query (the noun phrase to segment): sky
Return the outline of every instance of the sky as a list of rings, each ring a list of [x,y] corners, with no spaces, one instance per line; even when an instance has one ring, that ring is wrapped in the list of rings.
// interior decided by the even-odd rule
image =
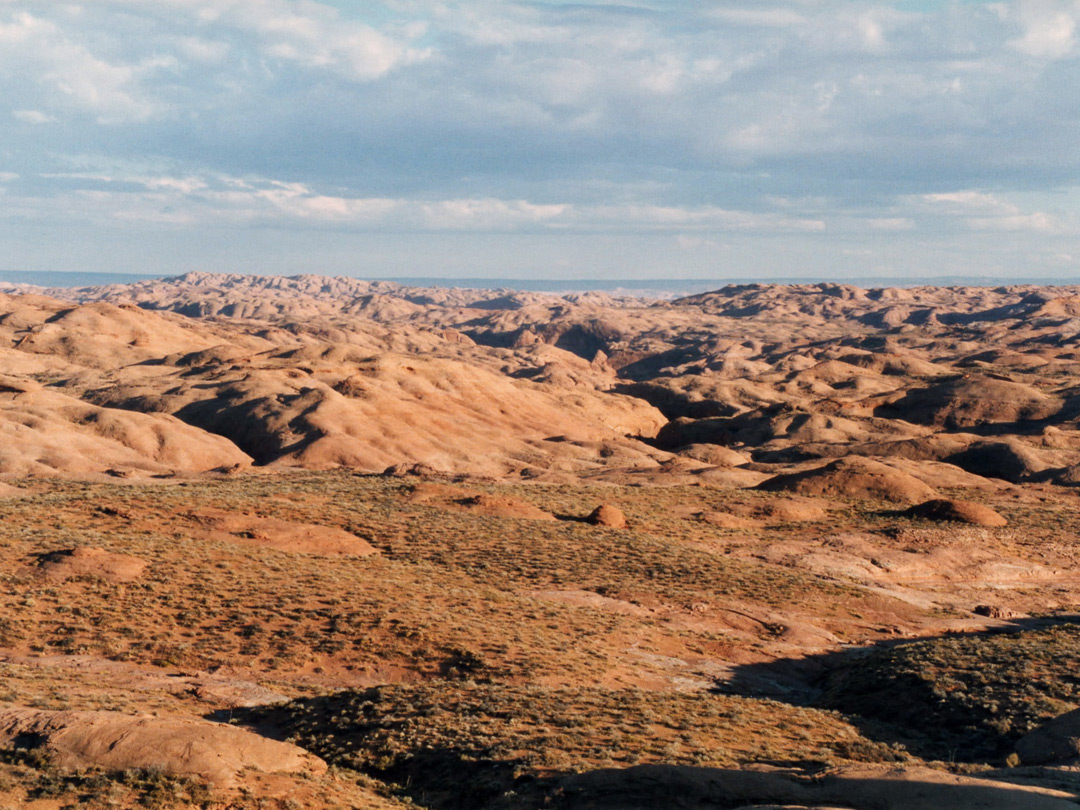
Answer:
[[[827,279],[967,277],[1009,280],[1077,278],[1080,260],[1080,0],[931,0],[535,1],[163,0],[0,0],[0,270],[174,274],[191,270],[268,274],[549,279]]]

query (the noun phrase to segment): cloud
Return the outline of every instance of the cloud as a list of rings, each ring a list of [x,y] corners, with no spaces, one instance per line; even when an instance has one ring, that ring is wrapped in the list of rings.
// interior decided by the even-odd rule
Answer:
[[[1068,55],[1074,50],[1078,8],[1075,3],[1056,0],[1036,0],[1017,4],[1015,13],[1024,28],[1023,36],[1009,41],[1009,46],[1025,54],[1041,58],[1058,59]]]
[[[432,203],[420,203],[418,207],[427,223],[432,227],[443,229],[503,228],[516,225],[544,223],[560,218],[570,210],[570,206],[566,204],[537,205],[523,200],[503,200],[487,198],[446,200]]]
[[[568,203],[537,203],[522,199],[476,198],[445,199],[360,197],[323,192],[303,183],[261,178],[217,175],[173,176],[115,170],[55,173],[39,178],[54,185],[39,198],[23,195],[21,211],[54,206],[76,219],[99,222],[114,220],[217,227],[224,223],[250,223],[289,228],[308,225],[349,229],[392,228],[408,231],[497,231],[523,229],[543,229],[557,232],[601,230],[680,233],[791,232],[822,232],[826,227],[824,220],[794,216],[787,213],[731,210],[713,206],[589,205]]]
[[[1044,212],[1036,212],[1028,214],[1016,214],[1003,216],[975,217],[968,219],[969,226],[976,230],[1001,231],[1005,232],[1018,231],[1030,231],[1044,233],[1054,232],[1060,230],[1060,225],[1054,217]]]
[[[138,90],[139,77],[166,65],[150,57],[140,64],[126,64],[99,57],[56,23],[21,10],[6,16],[0,13],[0,73],[22,78],[49,90],[38,99],[47,108],[70,107],[91,113],[103,124],[144,120],[154,112],[155,104]],[[23,111],[22,120],[32,123],[42,123],[55,116],[39,109]]]
[[[913,219],[905,217],[889,217],[885,218],[871,218],[866,220],[866,224],[872,231],[896,232],[913,230],[915,227],[915,223]]]
[[[225,34],[236,36],[266,57],[315,70],[329,71],[350,80],[367,81],[379,78],[401,65],[423,60],[430,55],[426,49],[410,47],[409,40],[421,37],[426,29],[421,25],[383,31],[360,21],[343,18],[333,7],[317,2],[292,2],[286,0],[120,0],[103,0],[108,4],[123,8],[128,13],[145,14],[149,8],[161,19],[185,26],[194,24],[204,31],[204,36],[182,36],[176,42],[185,55],[197,61],[220,64],[230,47],[220,39]]]
[[[969,215],[973,214],[994,215],[1015,214],[1018,210],[1015,205],[1001,199],[995,195],[974,190],[964,190],[952,192],[927,194],[922,196],[923,200],[953,215]]]
[[[721,232],[757,231],[764,232],[817,232],[825,230],[827,224],[821,219],[794,217],[778,213],[727,209],[714,206],[687,207],[671,206],[626,205],[622,206],[598,206],[582,212],[587,219],[598,223],[602,222],[612,226],[643,228],[658,230],[686,229],[709,230]]]
[[[794,10],[785,8],[728,8],[724,9],[710,9],[705,12],[708,17],[721,22],[744,26],[755,26],[777,28],[791,27],[805,25],[807,21],[806,17]]]
[[[191,63],[199,65],[220,65],[229,57],[230,45],[220,39],[195,36],[178,36],[175,41],[176,49],[180,56]]]
[[[344,164],[368,161],[373,151],[439,179],[460,166],[458,178],[486,170],[485,159],[509,167],[504,179],[520,168],[577,173],[602,163],[639,174],[706,162],[735,171],[750,166],[802,173],[807,182],[823,182],[841,161],[848,172],[871,161],[875,175],[903,181],[932,161],[972,175],[1025,159],[1065,177],[1080,161],[1050,142],[1071,137],[1078,112],[1039,70],[1043,60],[1013,46],[1019,30],[1066,11],[1012,12],[1005,20],[985,6],[945,4],[938,14],[902,14],[884,6],[843,3],[741,2],[668,9],[589,3],[566,5],[479,2],[366,4],[351,16],[324,3],[277,0],[100,0],[73,16],[35,4],[37,37],[72,50],[57,69],[25,61],[22,108],[57,117],[64,106],[98,107],[101,121],[161,122],[140,135],[149,149],[202,149],[201,161],[218,160],[236,143],[237,161],[224,169],[278,173],[272,158],[294,160],[305,176],[326,179]],[[315,132],[330,136],[334,149],[265,149],[257,146],[287,139],[294,145]],[[1065,113],[1054,120],[1039,120],[1039,99]],[[50,84],[61,92],[43,99],[24,89]]]
[[[56,123],[58,119],[39,110],[15,110],[11,113],[16,119],[25,123],[36,124]]]
[[[411,48],[367,26],[346,24],[340,27],[328,20],[304,16],[282,9],[272,16],[264,17],[260,8],[253,16],[242,19],[262,36],[264,52],[271,56],[298,63],[309,68],[333,70],[351,79],[365,81],[383,76],[400,64],[421,60],[427,57],[427,52]]]
[[[424,60],[429,52],[409,46],[409,40],[423,35],[423,28],[382,31],[361,22],[341,19],[336,11],[318,2],[295,3],[284,0],[107,0],[84,6],[30,4],[16,1],[0,9],[0,91],[6,82],[19,82],[8,98],[29,97],[23,113],[40,115],[42,121],[61,117],[65,111],[89,113],[104,125],[176,120],[212,110],[222,93],[274,94],[275,71],[285,67],[336,76],[349,83],[377,80],[398,67]]]
[[[676,245],[679,250],[687,252],[710,251],[720,251],[726,249],[728,246],[718,240],[683,234],[679,234],[676,238]]]
[[[1064,225],[1054,216],[1045,212],[1025,212],[1016,204],[993,194],[971,190],[930,194],[922,196],[923,201],[929,204],[930,209],[947,215],[961,218],[972,230],[1005,232],[1026,231],[1046,233],[1061,231]]]
[[[348,198],[316,193],[300,183],[271,182],[261,187],[248,185],[242,190],[227,192],[208,192],[204,197],[212,206],[210,210],[239,216],[243,218],[274,219],[275,214],[285,218],[305,220],[328,224],[358,224],[383,220],[383,216],[400,206],[397,201],[377,198]]]

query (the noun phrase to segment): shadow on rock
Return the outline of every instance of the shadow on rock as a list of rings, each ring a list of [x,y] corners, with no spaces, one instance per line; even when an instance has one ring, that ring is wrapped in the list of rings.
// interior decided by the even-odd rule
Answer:
[[[605,769],[563,777],[555,789],[556,801],[552,806],[565,810],[650,810],[663,807],[673,810],[726,810],[776,807],[793,808],[850,808],[854,810],[927,810],[932,807],[953,810],[1064,810],[1075,807],[1075,793],[1002,783],[987,779],[977,779],[922,767],[855,766],[820,777],[808,777],[792,773],[747,771],[679,766],[648,765],[622,769]]]
[[[1080,700],[1080,627],[1075,616],[1051,618],[1015,619],[992,630],[912,640],[889,640],[870,647],[852,648],[811,656],[736,667],[729,678],[715,686],[718,692],[771,699],[843,712],[869,740],[900,745],[921,758],[961,762],[1003,762],[1020,737]]]

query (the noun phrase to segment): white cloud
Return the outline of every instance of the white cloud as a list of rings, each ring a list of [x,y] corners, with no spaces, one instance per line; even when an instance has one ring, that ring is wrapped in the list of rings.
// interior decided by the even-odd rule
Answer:
[[[863,46],[870,50],[879,50],[885,46],[885,39],[882,25],[870,14],[864,14],[858,18],[858,29]]]
[[[961,218],[972,230],[1009,232],[1028,231],[1047,233],[1060,231],[1064,227],[1057,217],[1045,212],[1026,212],[1018,205],[997,195],[971,190],[923,195],[921,199],[934,212]]]
[[[0,5],[0,97],[28,99],[16,115],[28,123],[45,123],[67,108],[89,113],[101,124],[115,125],[192,115],[191,104],[201,98],[213,105],[215,93],[226,87],[238,93],[253,90],[252,76],[274,62],[361,82],[378,79],[399,66],[424,60],[429,52],[409,46],[408,37],[423,36],[422,26],[386,33],[359,22],[341,19],[335,10],[320,3],[279,0],[103,0],[92,5],[34,4],[34,12]]]
[[[229,43],[216,39],[193,36],[181,36],[176,39],[176,46],[179,53],[185,58],[193,62],[209,65],[217,65],[222,63],[228,56],[230,49]]]
[[[784,232],[794,231],[815,232],[826,230],[825,222],[815,218],[801,218],[769,213],[725,209],[713,206],[688,207],[672,206],[625,205],[621,206],[598,206],[588,210],[587,217],[596,221],[611,224],[625,223],[636,228],[649,228],[659,230],[694,228],[698,230]]]
[[[1030,231],[1046,233],[1058,231],[1060,226],[1057,220],[1052,216],[1042,211],[1028,214],[1017,214],[1004,216],[974,217],[967,220],[969,226],[975,230],[994,231]]]
[[[206,194],[209,202],[238,202],[237,211],[260,219],[276,211],[285,217],[331,224],[359,224],[379,220],[399,206],[399,201],[380,198],[351,198],[320,194],[299,183],[270,182],[269,187],[258,188],[248,191],[238,191]],[[269,203],[273,211],[268,213],[260,203]]]
[[[353,26],[341,32],[333,26],[318,25],[314,20],[296,15],[257,20],[254,26],[264,39],[264,50],[269,55],[315,69],[331,69],[357,80],[368,80],[381,77],[400,64],[420,60],[427,56],[426,52],[409,48],[366,26]]]
[[[904,217],[889,217],[885,218],[870,218],[866,220],[866,224],[871,230],[889,232],[893,232],[908,231],[914,229],[915,225],[914,220]]]
[[[723,22],[747,26],[757,26],[778,28],[793,27],[807,24],[807,18],[793,10],[784,8],[729,8],[727,9],[709,9],[706,13],[709,17]]]
[[[824,220],[776,213],[725,209],[714,206],[667,206],[632,204],[586,205],[568,203],[536,203],[521,199],[479,198],[439,199],[360,197],[321,192],[304,183],[217,175],[153,175],[114,169],[106,171],[68,172],[41,176],[60,185],[39,199],[24,197],[20,203],[27,208],[55,205],[67,215],[84,221],[119,220],[213,226],[228,222],[252,222],[289,227],[304,224],[349,228],[390,227],[424,231],[502,231],[520,229],[645,231],[678,233],[687,238],[690,230],[707,242],[709,233],[765,232],[822,232],[826,227]]]
[[[681,234],[676,237],[676,245],[679,250],[687,252],[710,251],[719,251],[728,248],[729,246],[717,240],[703,237]]]
[[[1077,4],[1073,2],[1061,2],[1061,0],[1031,0],[1017,4],[1016,14],[1025,30],[1023,36],[1010,41],[1008,45],[1023,53],[1040,58],[1057,59],[1066,56],[1074,50],[1077,22]]]
[[[1020,211],[1017,206],[992,194],[971,190],[963,190],[958,192],[936,193],[922,195],[921,199],[947,213],[958,215],[1014,215]]]
[[[23,122],[37,125],[49,123],[55,123],[58,119],[54,116],[45,113],[39,110],[15,110],[11,113],[16,119]]]
[[[16,12],[5,21],[0,15],[0,70],[27,77],[32,81],[51,88],[50,100],[55,104],[70,106],[95,114],[102,123],[145,120],[153,113],[156,105],[139,91],[138,83],[141,76],[164,66],[160,61],[152,60],[143,65],[112,62],[95,55],[84,45],[74,40],[56,23],[22,12]]]
[[[76,106],[96,113],[100,122],[107,123],[144,120],[152,114],[155,106],[150,102],[137,98],[132,91],[136,69],[128,65],[115,65],[94,57],[81,48],[60,46],[53,52],[55,59],[53,64],[43,75],[44,80],[50,82]]]
[[[295,3],[288,0],[106,0],[137,13],[151,7],[164,14],[185,18],[201,28],[203,36],[182,36],[176,43],[188,57],[200,62],[221,63],[230,49],[221,37],[227,31],[253,36],[261,53],[273,59],[294,63],[309,69],[330,71],[351,80],[368,81],[382,77],[398,66],[426,59],[431,54],[426,49],[411,47],[408,42],[423,35],[425,26],[407,25],[391,33],[379,30],[364,23],[344,18],[331,6],[310,0]]]
[[[549,222],[561,217],[570,210],[570,206],[563,204],[536,205],[523,200],[503,200],[487,198],[446,200],[433,203],[420,203],[418,207],[428,225],[437,228],[501,228],[517,225]]]
[[[196,177],[162,177],[140,176],[132,179],[136,182],[141,183],[151,190],[162,190],[175,191],[187,195],[194,194],[205,190],[208,186],[204,179]]]

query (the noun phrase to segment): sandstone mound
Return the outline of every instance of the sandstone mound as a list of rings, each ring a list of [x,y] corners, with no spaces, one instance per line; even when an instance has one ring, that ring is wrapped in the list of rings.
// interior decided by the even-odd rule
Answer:
[[[696,514],[698,519],[715,526],[735,529],[760,527],[767,524],[813,522],[823,520],[828,517],[827,503],[816,499],[793,497],[779,497],[760,503],[732,503],[726,511],[707,510]]]
[[[459,504],[472,513],[487,516],[551,521],[556,520],[555,516],[527,502],[513,498],[486,494],[480,494],[459,500]]]
[[[905,354],[889,352],[866,352],[862,353],[845,354],[839,357],[838,361],[874,371],[880,374],[890,376],[911,376],[932,377],[947,374],[947,370],[933,363],[909,354]]]
[[[999,489],[1003,484],[999,479],[981,476],[976,470],[988,471],[996,459],[987,459],[982,451],[968,455],[968,450],[976,445],[995,444],[968,433],[949,434],[940,433],[914,439],[879,441],[838,445],[802,445],[797,448],[800,452],[831,458],[850,456],[861,456],[887,459],[888,465],[912,475],[933,487],[964,487],[990,489]],[[1017,441],[1015,450],[995,449],[996,454],[1008,453],[1016,458],[1009,462],[1013,468],[1025,470],[1045,469],[1050,460],[1060,454]],[[967,469],[956,462],[961,462],[972,469]],[[1009,440],[999,440],[1007,444]]]
[[[128,582],[139,578],[144,572],[147,566],[146,562],[134,556],[109,552],[99,547],[78,547],[71,549],[53,552],[39,558],[40,569],[47,578],[62,580],[78,577],[92,577],[112,582]]]
[[[893,459],[901,458],[918,461],[929,460],[941,460],[964,450],[979,439],[974,434],[958,433],[935,433],[930,435],[906,439],[894,439],[852,444],[843,449],[845,454],[884,457],[890,458],[890,464]]]
[[[742,489],[755,486],[768,478],[770,474],[757,471],[732,467],[714,467],[696,471],[694,475],[698,482],[706,484],[713,487]]]
[[[163,362],[167,364],[185,368],[202,368],[227,363],[250,361],[250,353],[236,346],[222,344],[199,351],[170,355],[163,358]]]
[[[20,335],[19,340],[35,328],[71,307],[70,303],[44,295],[32,294],[6,294],[0,294],[0,309],[3,313],[0,320],[4,328],[14,334]]]
[[[1031,317],[1038,318],[1073,318],[1080,317],[1080,296],[1072,295],[1053,298],[1045,302],[1031,313]]]
[[[40,391],[45,387],[40,383],[24,375],[26,372],[17,372],[0,374],[0,394],[5,394],[14,395]],[[7,363],[1,367],[7,368]]]
[[[908,438],[920,431],[911,425],[882,418],[867,418],[858,413],[841,415],[839,406],[825,402],[829,413],[814,410],[820,405],[800,404],[768,405],[731,417],[717,417],[694,420],[682,418],[669,422],[657,435],[656,442],[659,447],[675,449],[688,444],[805,446],[820,445],[839,447],[883,437],[898,439]]]
[[[320,469],[347,467],[381,472],[392,465],[421,463],[433,469],[487,475],[515,474],[528,467],[552,468],[562,462],[584,469],[607,465],[614,455],[628,462],[650,461],[657,451],[626,436],[652,436],[664,421],[658,411],[637,399],[588,389],[565,390],[552,386],[516,380],[481,367],[449,359],[383,353],[362,360],[348,353],[322,353],[324,359],[299,361],[294,351],[257,356],[255,365],[146,380],[94,392],[96,402],[135,410],[167,412],[200,429],[227,437],[259,463]],[[582,442],[605,443],[609,455],[584,450]],[[568,438],[561,445],[545,441],[554,435]]]
[[[1059,398],[1047,395],[1028,385],[985,375],[967,375],[963,377],[944,380],[927,387],[911,390],[894,403],[878,408],[878,414],[921,424],[942,426],[951,429],[962,429],[988,424],[1016,423],[1048,418],[1061,409],[1063,403]]]
[[[1057,485],[1067,487],[1076,487],[1080,486],[1080,465],[1074,464],[1052,471],[1048,471],[1044,474]]]
[[[689,446],[723,446],[736,440],[736,433],[732,428],[731,419],[726,417],[710,417],[702,418],[680,417],[665,424],[657,433],[656,442],[659,447],[673,451],[677,448]]]
[[[1001,527],[1007,525],[1007,520],[994,510],[982,504],[961,500],[935,499],[913,506],[904,513],[908,516],[937,521],[955,522],[988,527]]]
[[[610,528],[619,529],[623,529],[627,528],[627,521],[624,513],[618,507],[608,504],[600,504],[590,514],[586,519],[589,524]]]
[[[757,489],[765,491],[785,491],[804,495],[822,497],[838,497],[850,499],[871,499],[905,503],[916,503],[934,498],[937,494],[930,487],[918,479],[879,462],[858,457],[849,457],[836,460],[822,467],[795,473],[778,475],[758,485]]]
[[[231,513],[215,510],[206,510],[192,516],[201,524],[207,527],[210,539],[251,546],[272,548],[288,552],[331,556],[340,555],[369,556],[379,552],[365,540],[340,528],[273,518]]]
[[[51,390],[42,390],[18,394],[0,401],[0,472],[15,474],[96,473],[111,468],[130,468],[148,473],[166,473],[178,470],[196,472],[236,466],[249,467],[251,459],[227,439],[198,430],[173,417],[162,414],[146,414],[95,406]]]
[[[197,719],[173,717],[131,716],[114,712],[46,711],[8,707],[0,709],[0,746],[43,749],[57,767],[72,770],[95,767],[110,771],[137,769],[155,770],[171,775],[199,778],[222,788],[234,785],[240,772],[249,768],[264,772],[319,773],[327,769],[324,762],[296,746],[268,739],[236,727]]]
[[[929,460],[915,460],[902,457],[890,457],[888,461],[888,465],[917,478],[933,488],[950,488],[959,487],[992,491],[997,491],[1007,486],[1006,482],[996,479],[984,477],[968,471],[952,463]]]
[[[762,518],[774,522],[792,523],[797,522],[810,522],[823,520],[828,517],[828,512],[824,504],[808,500],[800,500],[783,498],[774,500],[754,508],[752,514],[756,517]]]
[[[139,363],[169,355],[201,351],[210,347],[215,341],[209,330],[197,323],[172,313],[154,313],[129,305],[116,306],[105,302],[96,302],[75,307],[59,302],[42,302],[33,315],[24,305],[22,329],[26,330],[18,338],[16,346],[22,352],[51,355],[91,368],[108,369]],[[4,320],[3,326],[15,325]]]
[[[1053,719],[1023,736],[1015,745],[1015,751],[1022,763],[1029,765],[1040,765],[1058,763],[1074,763],[1080,759],[1080,709],[1075,709]]]
[[[976,475],[1017,483],[1049,469],[1063,466],[1061,457],[1053,451],[1035,448],[1017,438],[1003,438],[997,440],[975,442],[962,451],[946,457],[946,461]]]
[[[825,397],[837,396],[840,392],[848,392],[865,396],[879,394],[889,394],[896,390],[898,381],[865,368],[861,368],[836,360],[829,360],[790,373],[780,389],[791,394],[799,393]]]
[[[679,455],[703,462],[710,465],[720,467],[737,467],[751,462],[750,456],[727,447],[711,444],[692,444],[677,448],[674,452]]]

